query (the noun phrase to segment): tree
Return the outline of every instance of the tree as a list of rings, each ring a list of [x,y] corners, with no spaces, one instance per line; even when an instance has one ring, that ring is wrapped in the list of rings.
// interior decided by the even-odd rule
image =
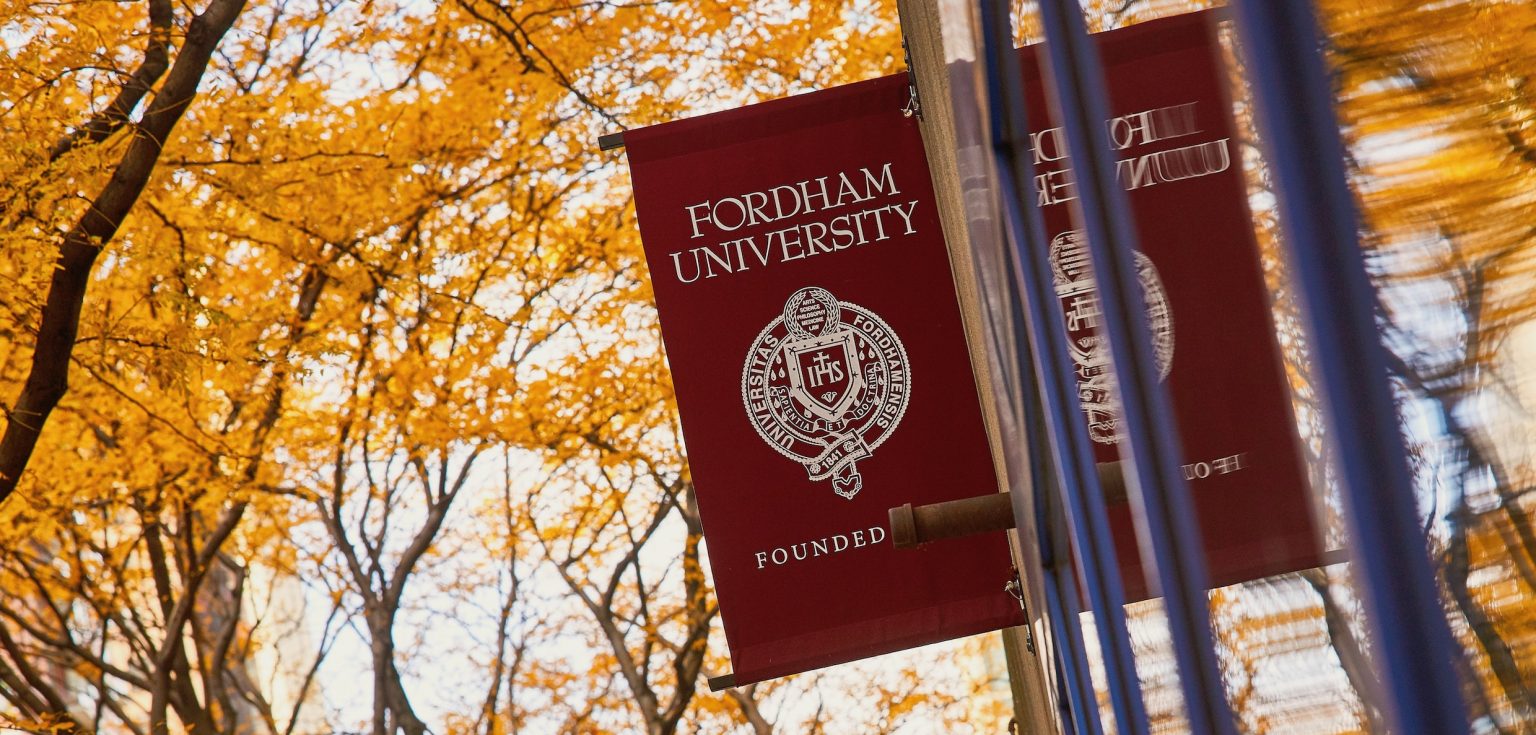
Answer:
[[[169,60],[176,14],[169,0],[150,1],[147,41],[140,65],[126,76],[115,98],[98,114],[59,137],[45,157],[33,156],[21,163],[23,179],[32,179],[46,192],[51,166],[81,147],[97,145],[126,128],[129,136],[120,158],[95,196],[83,203],[44,200],[35,204],[50,208],[61,206],[65,215],[79,217],[64,235],[40,313],[30,369],[20,396],[8,410],[5,432],[0,438],[0,501],[13,491],[32,454],[47,419],[64,394],[86,289],[98,254],[111,242],[149,181],[164,144],[191,103],[216,47],[242,10],[243,0],[214,0],[188,23],[173,66]],[[35,228],[48,221],[38,219],[33,201],[17,214],[17,226]],[[167,77],[138,120],[130,125],[130,116],[163,75]],[[41,33],[31,41],[40,46],[50,43],[49,34]],[[115,60],[106,59],[102,68],[115,69]],[[63,67],[54,70],[62,76],[73,70]],[[16,192],[6,198],[13,201],[24,192]],[[50,86],[60,79],[43,77]],[[29,187],[25,194],[34,195],[38,192]]]
[[[1366,239],[1383,293],[1381,318],[1391,351],[1391,367],[1409,415],[1422,414],[1441,429],[1415,440],[1420,474],[1429,490],[1432,526],[1452,609],[1475,666],[1470,687],[1487,690],[1496,707],[1488,714],[1504,731],[1523,732],[1536,717],[1536,672],[1530,671],[1531,641],[1520,633],[1536,591],[1536,541],[1526,489],[1498,458],[1498,434],[1516,427],[1490,423],[1481,406],[1506,389],[1512,376],[1500,375],[1498,357],[1513,331],[1536,316],[1529,286],[1536,260],[1527,244],[1532,225],[1530,190],[1536,170],[1529,125],[1534,113],[1525,86],[1534,68],[1519,46],[1536,19],[1528,8],[1493,2],[1467,2],[1439,7],[1378,3],[1332,8],[1330,50],[1338,65],[1342,117],[1355,154],[1352,160],[1361,193]],[[1501,581],[1472,583],[1476,570]],[[1518,592],[1491,596],[1493,584]]]
[[[93,732],[516,732],[542,726],[667,732],[796,726],[779,709],[817,687],[818,677],[711,697],[700,694],[701,674],[723,667],[698,527],[622,167],[593,146],[598,133],[896,70],[899,61],[892,7],[874,3],[727,12],[672,3],[499,5],[467,1],[435,5],[288,0],[242,9],[216,0],[194,21],[159,1],[142,4],[8,5],[1,198],[5,278],[0,385],[25,397],[11,412],[5,442],[26,440],[0,552],[0,717],[17,726]],[[923,681],[869,690],[907,717],[953,705]],[[359,659],[367,662],[362,706],[336,696]],[[27,374],[59,378],[58,363],[72,369],[68,393],[23,387]],[[201,97],[191,105],[187,73],[201,53]],[[831,726],[848,713],[813,710],[806,721]],[[90,256],[51,270],[58,247]],[[565,655],[576,640],[589,661]]]

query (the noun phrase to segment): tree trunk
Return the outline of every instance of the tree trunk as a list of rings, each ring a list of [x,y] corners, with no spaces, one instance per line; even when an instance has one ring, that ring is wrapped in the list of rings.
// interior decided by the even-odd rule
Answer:
[[[0,501],[11,495],[31,457],[47,419],[67,391],[67,376],[77,336],[82,305],[96,258],[115,235],[146,186],[171,131],[191,103],[214,50],[243,8],[246,0],[211,0],[206,10],[191,21],[182,48],[166,78],[165,84],[147,109],[113,175],[72,229],[65,235],[41,316],[31,368],[21,394],[11,410],[0,445]]]
[[[395,664],[392,631],[395,611],[384,608],[382,601],[376,601],[365,615],[369,629],[373,669],[373,735],[393,735],[396,731],[409,735],[426,735],[428,729],[412,708]]]

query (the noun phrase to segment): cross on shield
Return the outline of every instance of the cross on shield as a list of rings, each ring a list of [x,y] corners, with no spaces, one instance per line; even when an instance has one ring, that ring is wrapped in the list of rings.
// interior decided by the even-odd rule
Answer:
[[[817,417],[830,422],[838,421],[858,399],[865,384],[852,330],[843,329],[813,337],[784,342],[785,362],[789,368],[790,394]]]

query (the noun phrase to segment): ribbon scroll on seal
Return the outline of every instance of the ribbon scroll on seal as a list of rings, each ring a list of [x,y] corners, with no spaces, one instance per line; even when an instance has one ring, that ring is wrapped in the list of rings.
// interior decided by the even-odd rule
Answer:
[[[781,313],[762,330],[748,351],[742,378],[742,395],[748,417],[760,436],[776,451],[805,466],[811,480],[830,479],[835,493],[850,500],[862,489],[862,478],[855,463],[868,457],[894,431],[905,412],[910,397],[911,371],[908,356],[899,338],[881,318],[861,306],[839,300],[828,290],[814,286],[799,289],[788,298]]]

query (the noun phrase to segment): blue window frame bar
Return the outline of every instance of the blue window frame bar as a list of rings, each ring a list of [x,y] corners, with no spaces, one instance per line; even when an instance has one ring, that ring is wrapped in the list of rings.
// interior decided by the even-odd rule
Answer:
[[[1102,67],[1075,0],[1043,0],[1040,4],[1046,33],[1047,81],[1068,139],[1080,207],[1103,309],[1127,440],[1122,445],[1128,488],[1137,507],[1138,539],[1157,576],[1148,582],[1163,594],[1191,733],[1235,735],[1235,726],[1215,658],[1209,623],[1205,561],[1192,502],[1179,468],[1181,453],[1167,398],[1158,378],[1149,337],[1141,327],[1146,309],[1132,260],[1136,242],[1127,204],[1113,172],[1114,160],[1101,122],[1109,117]],[[1029,152],[1021,81],[1013,54],[987,53],[993,85],[992,104],[1000,133],[999,166],[1013,175],[1001,177],[1011,224],[1017,268],[1028,298],[1031,341],[1041,358],[1038,364],[1063,480],[1061,488],[1099,628],[1111,699],[1119,732],[1144,733],[1148,725],[1126,629],[1115,556],[1091,449],[1075,408],[1075,386],[1065,352],[1064,318],[1040,262],[1044,232],[1040,213],[1021,183],[1033,181]],[[988,48],[1011,47],[1011,28],[992,21],[982,31]],[[993,19],[1006,12],[1006,4],[994,3],[982,16]]]
[[[1376,293],[1368,278],[1357,239],[1356,216],[1343,165],[1344,153],[1332,104],[1332,89],[1320,52],[1320,36],[1310,3],[1268,0],[1236,0],[1234,16],[1252,77],[1260,132],[1268,147],[1293,274],[1303,300],[1304,321],[1312,347],[1331,439],[1336,449],[1352,568],[1366,616],[1381,692],[1371,693],[1380,698],[1393,732],[1403,735],[1444,735],[1468,732],[1468,720],[1454,661],[1461,655],[1448,628],[1416,508],[1413,482],[1387,381],[1388,371],[1375,319]]]
[[[1057,694],[1058,715],[1063,735],[1103,735],[1083,632],[1079,623],[1081,591],[1073,572],[1070,538],[1060,506],[1047,418],[1038,392],[1022,386],[1040,386],[1033,350],[1028,340],[1015,336],[1012,342],[1017,367],[1022,373],[1014,405],[1024,429],[1023,436],[1031,459],[1026,470],[1032,492],[1014,492],[1015,514],[1032,515],[1037,535],[1045,621],[1050,631],[1050,647],[1038,642],[1034,653],[1047,658]],[[1016,269],[1009,269],[996,284],[1006,291],[1007,318],[1012,325],[1024,324],[1026,311]]]
[[[1267,141],[1289,249],[1323,393],[1325,415],[1338,453],[1352,556],[1383,691],[1361,693],[1380,698],[1394,732],[1404,735],[1464,734],[1469,728],[1454,660],[1459,654],[1445,620],[1423,537],[1375,320],[1375,296],[1359,250],[1353,204],[1345,181],[1343,155],[1311,5],[1300,1],[1234,0],[1237,25],[1250,64],[1260,127]],[[1123,195],[1112,176],[1113,157],[1095,122],[1108,117],[1102,68],[1075,0],[1041,0],[1051,92],[1060,109],[1078,182],[1085,229],[1101,295],[1130,443],[1128,481],[1143,522],[1138,529],[1144,555],[1153,561],[1166,606],[1192,733],[1235,733],[1210,635],[1204,562],[1189,492],[1178,472],[1179,444],[1144,333],[1126,328],[1145,312],[1129,253],[1136,245]],[[1096,610],[1111,703],[1121,733],[1145,733],[1148,725],[1127,636],[1117,569],[1091,450],[1074,408],[1061,314],[1038,259],[1045,238],[1042,219],[1024,185],[1033,180],[1020,76],[1013,56],[1008,2],[981,2],[982,38],[1001,198],[1036,371],[1052,461],[1088,598]],[[1055,659],[1073,716],[1063,724],[1085,733],[1100,733],[1096,703],[1084,694],[1087,662],[1076,627],[1053,621],[1052,631],[1063,648]],[[1032,516],[1041,534],[1049,617],[1076,623],[1077,607],[1052,537],[1057,524],[1037,475],[1035,507],[1015,509],[1020,518]]]
[[[1145,735],[1149,728],[1126,624],[1123,588],[1090,440],[1079,413],[1074,374],[1061,309],[1042,264],[1028,255],[1044,252],[1044,219],[1025,188],[1035,175],[1030,152],[1020,64],[1013,46],[1010,9],[1007,2],[983,2],[979,12],[988,102],[1002,211],[1027,331],[1032,359],[1021,361],[1021,367],[1032,365],[1038,380],[1051,461],[1057,472],[1056,482],[1036,483],[1036,502],[1054,486],[1058,489],[1086,595],[1092,608],[1105,668],[1110,703],[1119,734]],[[1051,534],[1042,532],[1041,560],[1046,562],[1047,600],[1055,639],[1064,649],[1060,658],[1067,697],[1078,732],[1094,735],[1102,731],[1088,673],[1088,664],[1078,625],[1077,590],[1070,583],[1071,572]],[[1045,507],[1028,507],[1021,493],[1015,495],[1015,515],[1021,519],[1039,516],[1049,522],[1052,516]]]
[[[1197,515],[1181,469],[1183,453],[1169,399],[1159,377],[1149,333],[1143,327],[1148,312],[1133,258],[1138,242],[1128,202],[1115,174],[1115,159],[1103,122],[1110,118],[1106,82],[1096,45],[1089,39],[1079,0],[1040,0],[1040,13],[1045,32],[1046,82],[1066,136],[1080,204],[1078,210],[1088,244],[1112,359],[1112,384],[1119,400],[1123,431],[1120,450],[1143,559],[1151,560],[1156,573],[1147,582],[1162,594],[1191,733],[1236,735],[1235,722],[1226,698],[1210,630],[1208,596],[1209,581]]]
[[[1089,668],[1083,631],[1080,623],[1080,590],[1073,572],[1070,538],[1061,506],[1049,439],[1048,421],[1037,391],[1021,390],[1020,405],[1031,460],[1029,468],[1031,482],[1030,505],[1038,538],[1045,610],[1052,640],[1059,651],[1054,651],[1052,666],[1058,681],[1057,689],[1066,696],[1060,698],[1064,735],[1102,735],[1103,730]],[[1014,339],[1020,356],[1018,362],[1028,379],[1027,385],[1039,385],[1033,354],[1026,339]],[[1024,308],[1018,281],[1010,277],[1010,310],[1015,323],[1024,324]],[[1022,493],[1017,493],[1014,502],[1023,503]],[[1018,275],[1015,268],[1009,276]]]

